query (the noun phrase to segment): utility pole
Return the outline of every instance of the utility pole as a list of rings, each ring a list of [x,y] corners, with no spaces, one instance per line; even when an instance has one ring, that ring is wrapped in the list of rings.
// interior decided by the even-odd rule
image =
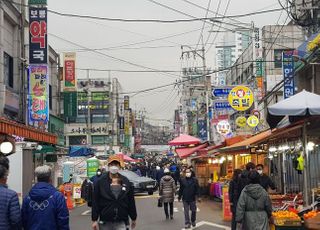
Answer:
[[[209,75],[207,75],[207,71],[205,54],[205,50],[203,42],[203,37],[202,40],[202,48],[200,49],[194,49],[191,47],[186,45],[182,45],[181,47],[182,51],[182,58],[186,53],[188,58],[190,55],[190,53],[201,58],[202,62],[202,76],[204,79],[204,86],[205,94],[206,100],[205,98],[206,104],[206,122],[207,140],[210,141],[211,137],[210,127],[209,110],[209,96],[211,93],[211,76]],[[184,51],[183,48],[185,47],[189,49],[188,51]]]

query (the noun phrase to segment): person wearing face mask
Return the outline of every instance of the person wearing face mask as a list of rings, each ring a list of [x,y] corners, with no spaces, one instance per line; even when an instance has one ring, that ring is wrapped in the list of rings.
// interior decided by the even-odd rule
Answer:
[[[94,190],[92,210],[92,230],[127,230],[126,226],[130,216],[131,222],[131,228],[134,229],[136,225],[137,213],[134,196],[133,186],[132,185],[127,178],[119,174],[119,170],[124,167],[123,159],[119,156],[114,155],[109,157],[108,164],[109,172],[102,175],[95,185]]]
[[[90,181],[95,185],[100,177],[101,177],[102,173],[102,170],[99,168],[98,170],[97,168],[96,175],[94,175],[94,176],[90,178]]]
[[[198,180],[194,177],[192,177],[192,173],[190,169],[186,169],[185,174],[185,178],[181,179],[178,199],[180,202],[182,198],[184,208],[185,222],[185,229],[190,229],[191,225],[194,227],[196,226],[196,214],[197,208],[196,201],[197,197],[199,202],[200,202],[199,193],[199,185]],[[191,222],[190,219],[190,209],[191,211]]]
[[[258,164],[256,167],[256,169],[260,176],[260,184],[267,192],[269,188],[273,190],[277,189],[276,188],[274,183],[268,175],[264,174],[263,170],[264,168],[265,167],[261,164]]]

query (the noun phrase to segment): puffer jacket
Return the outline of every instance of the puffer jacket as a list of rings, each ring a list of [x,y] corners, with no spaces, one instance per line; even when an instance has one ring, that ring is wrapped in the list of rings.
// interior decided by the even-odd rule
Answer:
[[[51,185],[50,183],[40,182],[35,184],[29,193],[24,199],[22,207],[22,216],[23,228],[26,230],[69,230],[69,214],[64,196]]]
[[[176,191],[176,187],[174,179],[170,175],[167,175],[163,176],[160,182],[160,195],[164,203],[170,203],[174,201],[174,196]]]
[[[8,189],[6,185],[2,185],[0,184],[0,215],[0,230],[20,230],[21,228],[21,218],[20,207],[18,197],[16,192],[12,190]]]
[[[238,201],[236,213],[236,221],[242,223],[242,228],[248,230],[269,230],[269,219],[271,216],[272,210],[272,206],[271,201],[268,194],[262,186],[258,184],[248,184],[243,190]]]

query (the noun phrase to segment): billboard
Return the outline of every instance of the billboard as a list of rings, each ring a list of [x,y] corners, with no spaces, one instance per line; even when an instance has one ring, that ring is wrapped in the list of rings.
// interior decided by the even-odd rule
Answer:
[[[283,65],[282,63],[283,68],[284,86],[284,99],[289,98],[289,97],[294,95],[295,91],[294,76],[294,65],[293,56],[292,58],[293,53],[292,51],[282,52],[282,57]]]
[[[44,124],[47,124],[49,119],[49,111],[48,86],[49,82],[48,75],[48,69],[46,65],[30,65],[29,68],[28,90],[29,102],[28,111],[29,123],[30,125],[39,127]]]
[[[76,79],[75,64],[76,66],[76,53],[64,53],[64,91],[76,91],[77,86]]]
[[[32,64],[47,64],[48,60],[47,37],[47,8],[45,7],[29,7],[29,63]]]
[[[90,111],[92,115],[96,114],[105,115],[109,115],[110,109],[110,92],[106,91],[102,92],[91,92]],[[78,114],[81,115],[87,115],[88,113],[88,105],[89,101],[88,94],[85,92],[78,92]]]

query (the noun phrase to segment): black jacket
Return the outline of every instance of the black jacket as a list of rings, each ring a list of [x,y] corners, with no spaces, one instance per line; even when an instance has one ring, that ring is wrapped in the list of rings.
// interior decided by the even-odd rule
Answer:
[[[198,181],[195,177],[191,177],[189,178],[185,178],[181,179],[180,184],[179,196],[178,199],[181,200],[189,202],[195,201],[197,196],[199,197],[199,186]]]
[[[243,170],[243,172],[241,174],[238,185],[239,192],[238,195],[238,200],[242,191],[245,187],[246,186],[250,183],[250,181],[248,177],[249,173],[249,171],[245,170]]]
[[[97,182],[94,188],[94,192],[92,210],[92,221],[97,221],[100,217],[100,221],[110,222],[127,221],[129,216],[132,220],[136,220],[137,216],[133,187],[127,178],[121,175],[120,176],[122,183],[122,190],[117,200],[113,194],[110,187],[111,181],[109,173],[103,175]]]
[[[269,187],[270,188],[273,190],[277,189],[276,188],[275,185],[271,179],[268,175],[262,174],[260,177],[260,184],[267,192]]]
[[[239,180],[234,180],[234,179],[230,181],[229,188],[229,197],[230,203],[232,203],[234,208],[236,208],[238,200],[240,196],[239,185]]]

